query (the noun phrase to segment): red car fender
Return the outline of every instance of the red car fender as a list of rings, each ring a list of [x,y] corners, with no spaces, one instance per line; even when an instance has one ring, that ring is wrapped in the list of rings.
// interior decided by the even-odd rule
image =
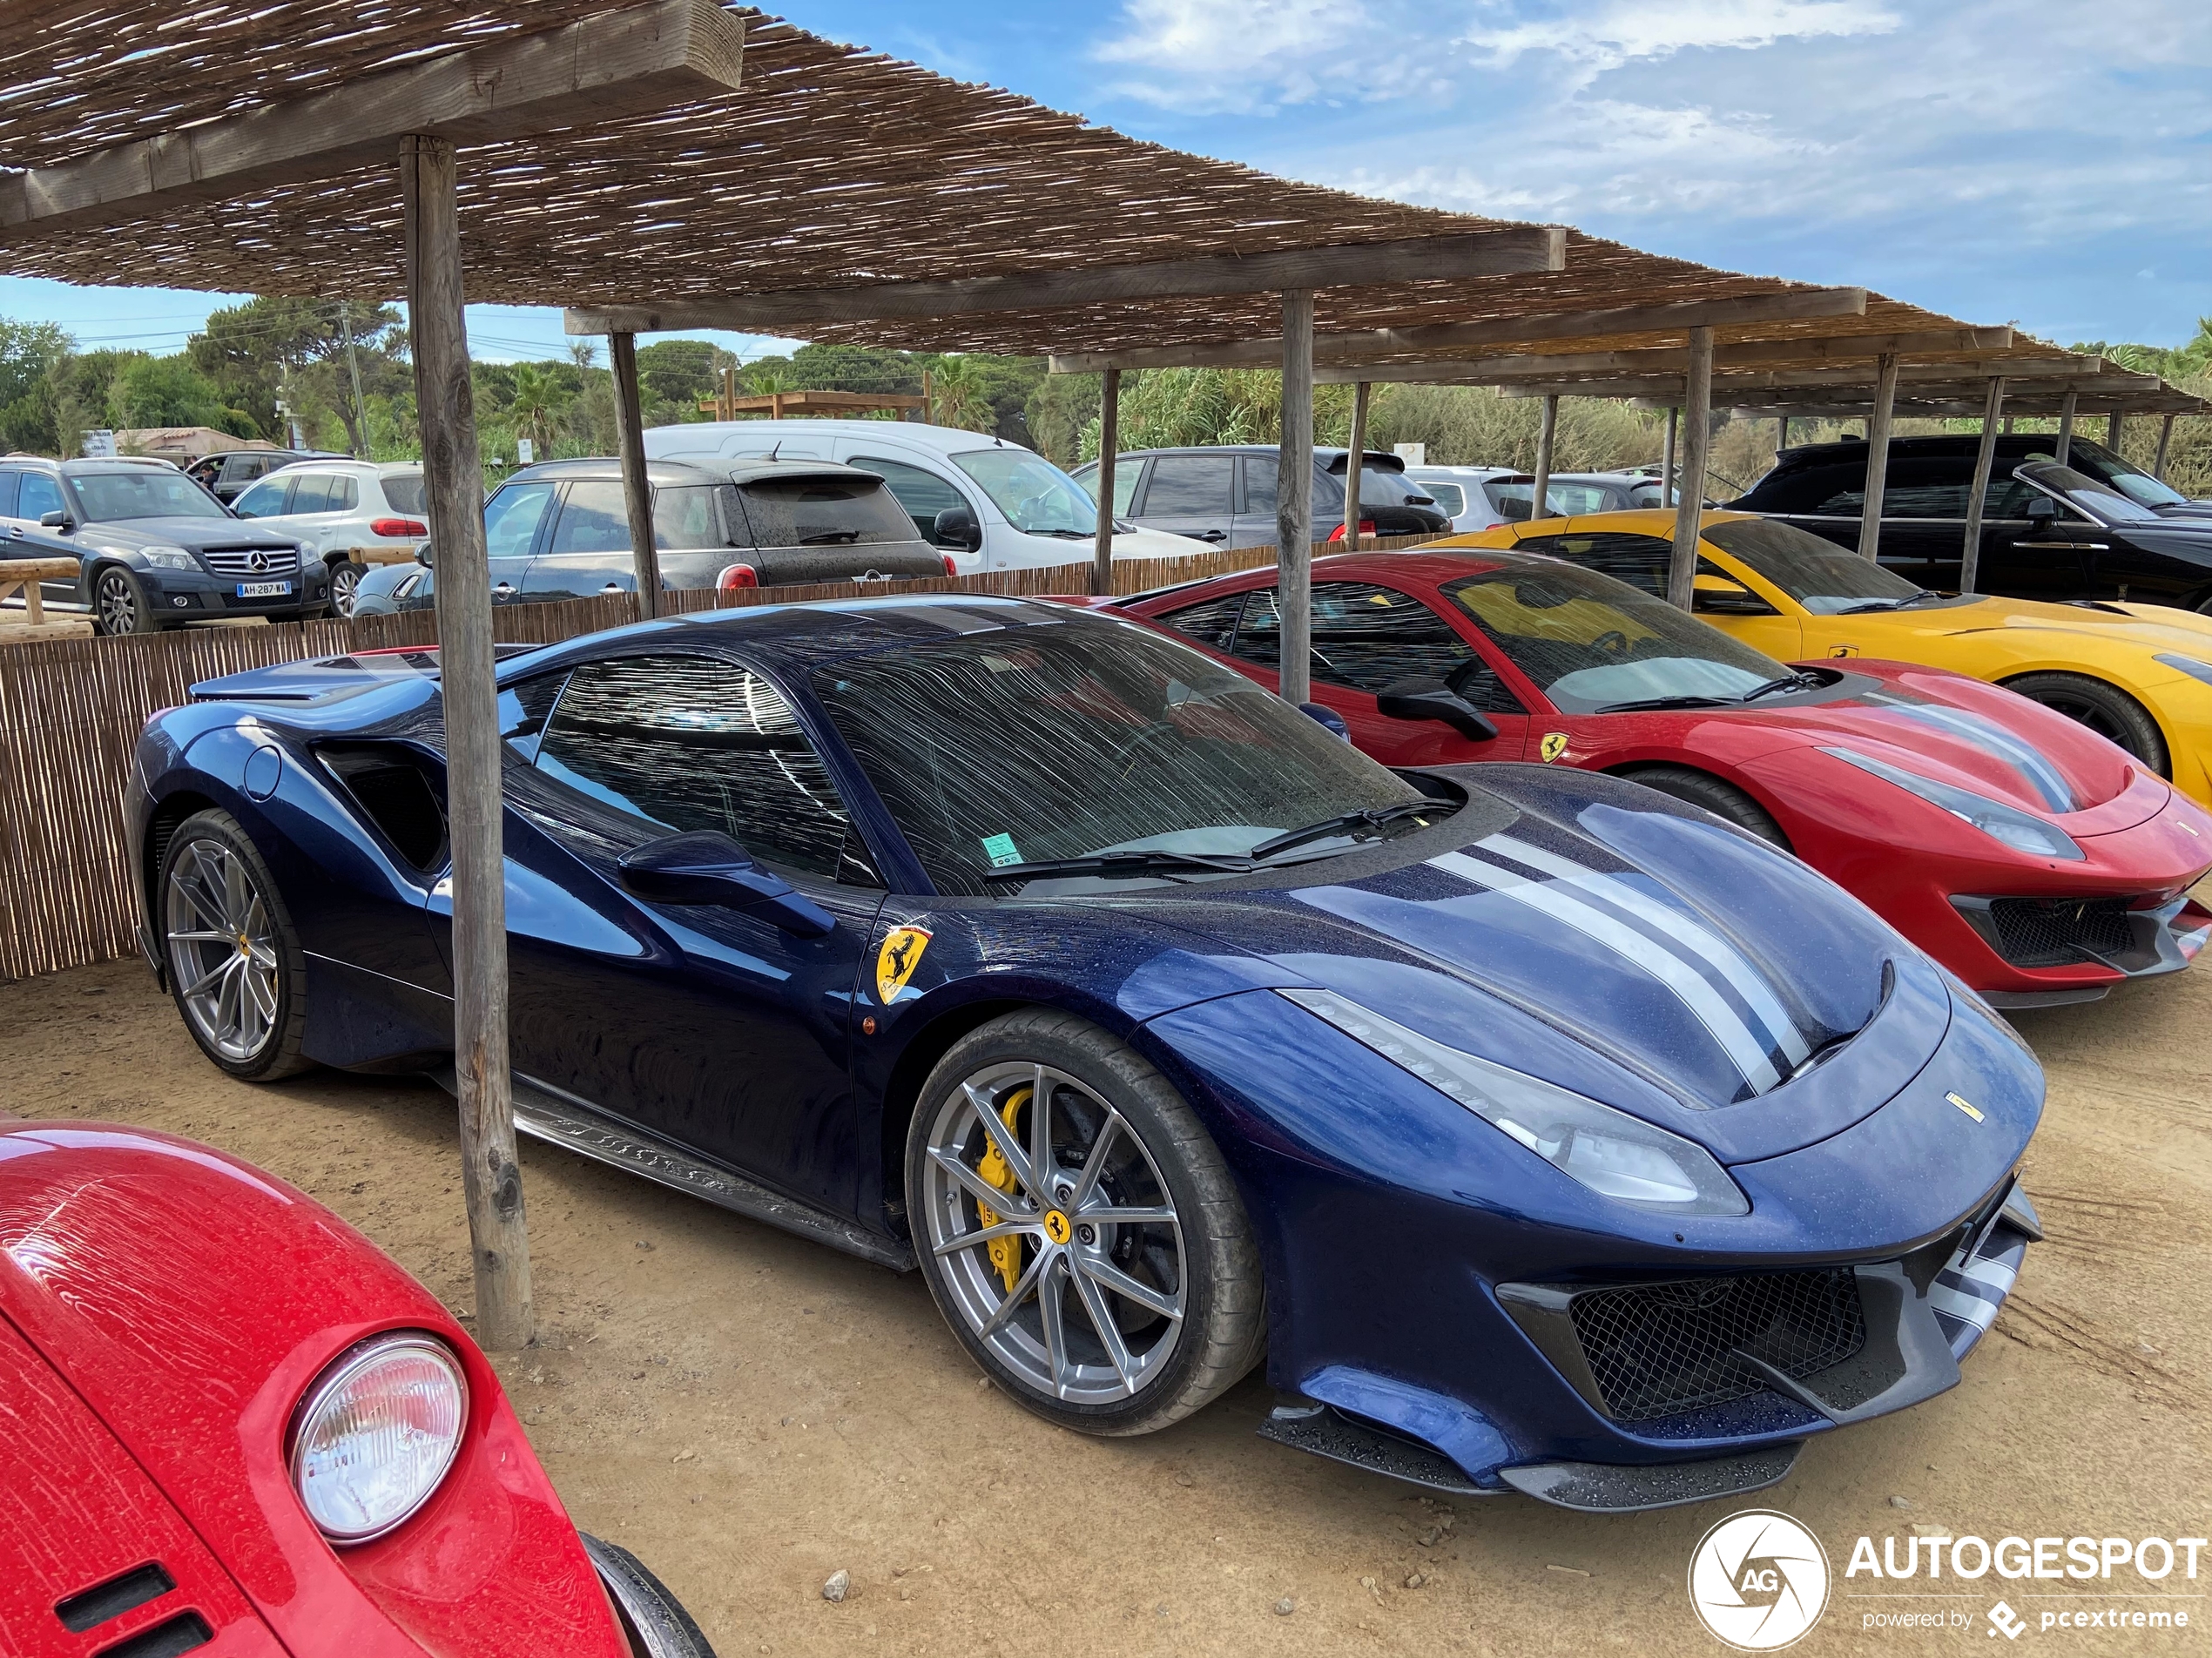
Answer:
[[[0,1130],[0,1309],[63,1375],[216,1555],[269,1627],[294,1652],[493,1658],[528,1650],[630,1658],[590,1560],[482,1355],[435,1297],[368,1241],[304,1194],[216,1150],[152,1131],[108,1124],[24,1122]],[[291,1484],[287,1436],[300,1399],[327,1365],[362,1338],[395,1328],[432,1332],[461,1358],[471,1399],[456,1463],[435,1496],[392,1534],[358,1547],[335,1550],[311,1522]]]

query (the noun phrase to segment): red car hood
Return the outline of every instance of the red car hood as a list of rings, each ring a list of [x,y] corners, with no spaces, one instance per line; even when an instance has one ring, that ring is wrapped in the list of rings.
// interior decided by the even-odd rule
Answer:
[[[2076,836],[2112,832],[2143,822],[2162,808],[2171,791],[2163,782],[2141,772],[2123,751],[2072,720],[1999,687],[1944,671],[1899,664],[1853,663],[1853,677],[1866,687],[1849,698],[1730,714],[1730,719],[1749,719],[1783,741],[1776,745],[1838,747],[2062,822]]]

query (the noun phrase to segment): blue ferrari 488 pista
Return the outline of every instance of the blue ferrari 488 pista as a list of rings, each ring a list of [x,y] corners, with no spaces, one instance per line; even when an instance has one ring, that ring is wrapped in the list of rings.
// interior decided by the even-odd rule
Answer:
[[[889,1265],[921,1270],[952,1331],[999,1388],[1049,1419],[1093,1433],[1141,1434],[1197,1411],[1259,1363],[1286,1399],[1261,1431],[1287,1443],[1458,1492],[1521,1492],[1576,1507],[1628,1509],[1733,1493],[1779,1479],[1808,1436],[1904,1407],[1953,1385],[2038,1231],[2013,1172],[2040,1112],[2040,1071],[2004,1023],[1858,904],[1795,859],[1690,806],[1603,775],[1501,765],[1393,773],[1241,677],[1155,632],[1067,605],[952,596],[741,610],[658,622],[506,656],[500,664],[515,1098],[523,1130]],[[433,1075],[450,1064],[449,893],[435,657],[401,651],[295,664],[210,683],[145,730],[129,792],[151,958],[207,1057],[239,1077],[273,1080],[310,1064]]]

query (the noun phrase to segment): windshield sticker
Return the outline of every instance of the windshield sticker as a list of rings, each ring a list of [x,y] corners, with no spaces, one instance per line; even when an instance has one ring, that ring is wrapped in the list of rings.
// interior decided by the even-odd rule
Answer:
[[[887,1007],[905,990],[933,935],[927,929],[905,926],[891,928],[880,948],[876,965],[875,983],[879,1001]]]
[[[1002,832],[983,839],[981,843],[994,869],[1020,863],[1023,860],[1010,836]]]

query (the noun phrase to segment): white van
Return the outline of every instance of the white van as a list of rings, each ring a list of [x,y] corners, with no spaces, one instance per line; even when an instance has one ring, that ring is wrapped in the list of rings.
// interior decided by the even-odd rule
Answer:
[[[880,475],[927,540],[954,558],[960,573],[1088,562],[1095,544],[1097,510],[1091,496],[1059,468],[1032,450],[976,432],[902,421],[809,418],[678,424],[650,428],[643,435],[649,461],[763,456],[840,462]],[[1212,549],[1191,538],[1123,525],[1113,538],[1116,558],[1163,557]]]

